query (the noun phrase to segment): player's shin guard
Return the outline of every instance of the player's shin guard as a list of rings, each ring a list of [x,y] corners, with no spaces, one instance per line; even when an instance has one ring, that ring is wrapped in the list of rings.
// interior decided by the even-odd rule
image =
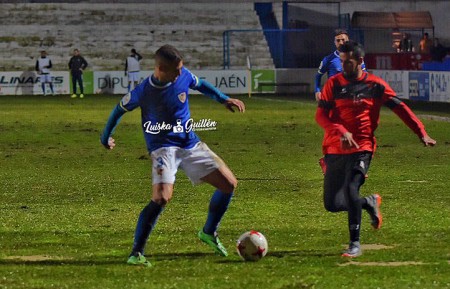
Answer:
[[[352,242],[359,242],[360,238],[360,225],[358,224],[349,224],[349,228],[350,240]]]
[[[361,203],[357,201],[349,206],[348,215],[348,221],[350,240],[352,242],[358,242],[360,239],[360,234],[361,214],[362,212]]]
[[[144,249],[148,238],[156,223],[159,216],[163,210],[163,207],[155,202],[151,201],[141,212],[138,220],[135,232],[133,248],[133,253],[139,252],[144,256]]]
[[[210,202],[207,220],[205,225],[203,229],[203,232],[212,236],[216,231],[222,218],[226,211],[231,200],[233,193],[229,193],[229,194],[221,192],[220,190],[216,190],[213,195]]]

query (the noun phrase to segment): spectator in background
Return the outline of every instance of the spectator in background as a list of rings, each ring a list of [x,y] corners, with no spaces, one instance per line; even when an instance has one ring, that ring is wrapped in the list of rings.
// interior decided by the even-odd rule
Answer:
[[[35,69],[38,73],[40,75],[39,79],[40,79],[43,95],[46,95],[46,85],[44,84],[48,83],[52,94],[54,94],[54,91],[52,81],[52,76],[50,72],[50,68],[52,68],[52,64],[51,59],[47,56],[47,52],[44,50],[41,51],[41,56],[37,59],[35,67]]]
[[[429,38],[429,34],[425,32],[422,38],[419,43],[419,51],[420,53],[429,54],[430,52],[430,48],[432,47],[433,43],[433,41]]]
[[[128,92],[129,92],[135,87],[138,85],[139,81],[140,64],[139,62],[142,58],[142,57],[134,48],[132,49],[131,50],[131,55],[127,57],[125,64],[125,75],[129,74],[128,75]],[[132,84],[133,82],[133,86],[132,88]]]
[[[447,49],[440,43],[438,38],[434,38],[433,45],[430,49],[430,52],[432,61],[435,61],[442,62],[445,57],[447,54]]]
[[[410,35],[409,33],[404,33],[403,35],[403,39],[401,40],[399,48],[400,50],[400,52],[412,52],[414,51],[414,47],[411,40]]]
[[[84,98],[84,92],[82,74],[83,74],[83,70],[85,70],[88,65],[87,61],[80,55],[80,53],[79,49],[74,49],[73,54],[73,55],[70,60],[68,65],[71,72],[73,89],[73,93],[71,97],[72,98],[76,98],[77,96],[77,90],[76,85],[78,82],[80,89],[80,98]]]

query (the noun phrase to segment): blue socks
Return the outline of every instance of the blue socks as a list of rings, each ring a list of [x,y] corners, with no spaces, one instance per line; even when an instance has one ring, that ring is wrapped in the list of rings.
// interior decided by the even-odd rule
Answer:
[[[151,201],[141,212],[137,222],[134,239],[132,254],[139,252],[144,256],[144,249],[148,238],[156,224],[159,216],[162,212],[164,208],[155,202]],[[233,193],[227,194],[220,191],[216,190],[213,195],[210,202],[208,216],[203,230],[206,234],[213,235],[216,231],[222,218],[226,211],[231,200]]]
[[[151,201],[142,211],[139,216],[135,232],[133,248],[133,253],[139,252],[144,256],[144,249],[148,238],[156,223],[159,216],[164,208],[155,202]]]
[[[223,216],[227,209],[232,197],[233,193],[228,194],[224,193],[219,190],[216,190],[213,195],[210,202],[208,216],[204,227],[203,232],[212,236],[216,231]]]

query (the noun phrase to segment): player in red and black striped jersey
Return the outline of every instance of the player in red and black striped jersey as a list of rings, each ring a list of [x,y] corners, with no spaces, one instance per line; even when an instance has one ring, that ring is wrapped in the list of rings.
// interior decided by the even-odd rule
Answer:
[[[374,133],[378,125],[381,106],[385,105],[395,112],[411,130],[418,136],[425,146],[434,146],[437,142],[429,137],[422,123],[408,107],[396,95],[390,86],[380,78],[362,70],[361,66],[363,62],[364,52],[362,46],[355,42],[351,41],[345,43],[340,50],[340,57],[342,64],[343,72],[332,77],[325,83],[316,113],[316,122],[325,129],[325,134],[322,147],[327,167],[324,180],[324,205],[327,210],[333,212],[348,211],[348,221],[350,237],[350,247],[341,255],[347,257],[356,257],[361,255],[360,242],[360,229],[362,209],[366,210],[371,217],[372,225],[375,229],[381,228],[382,220],[380,209],[381,197],[376,194],[361,199],[359,191],[364,182],[376,144]]]

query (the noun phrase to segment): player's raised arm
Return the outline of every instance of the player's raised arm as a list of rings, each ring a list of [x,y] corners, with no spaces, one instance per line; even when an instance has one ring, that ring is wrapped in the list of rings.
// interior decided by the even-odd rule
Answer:
[[[233,98],[231,98],[223,93],[208,82],[203,80],[199,79],[198,83],[194,89],[196,90],[225,105],[227,109],[233,112],[234,112],[234,108],[233,107],[237,108],[239,112],[245,112],[245,105],[241,100]]]
[[[115,128],[119,122],[122,116],[126,111],[120,104],[117,104],[115,108],[112,111],[110,115],[103,131],[101,135],[100,140],[103,146],[108,149],[113,149],[115,146],[115,141],[111,136],[113,133]]]
[[[397,98],[396,97],[385,103],[394,113],[398,115],[401,120],[418,136],[422,143],[426,146],[433,146],[437,143],[435,140],[428,136],[423,124],[406,104]]]
[[[395,93],[389,85],[382,80],[381,81],[385,88],[383,97],[384,101],[384,105],[391,109],[419,138],[425,146],[434,146],[436,143],[436,141],[430,137],[428,135],[423,124],[409,107],[405,103],[395,96]]]

